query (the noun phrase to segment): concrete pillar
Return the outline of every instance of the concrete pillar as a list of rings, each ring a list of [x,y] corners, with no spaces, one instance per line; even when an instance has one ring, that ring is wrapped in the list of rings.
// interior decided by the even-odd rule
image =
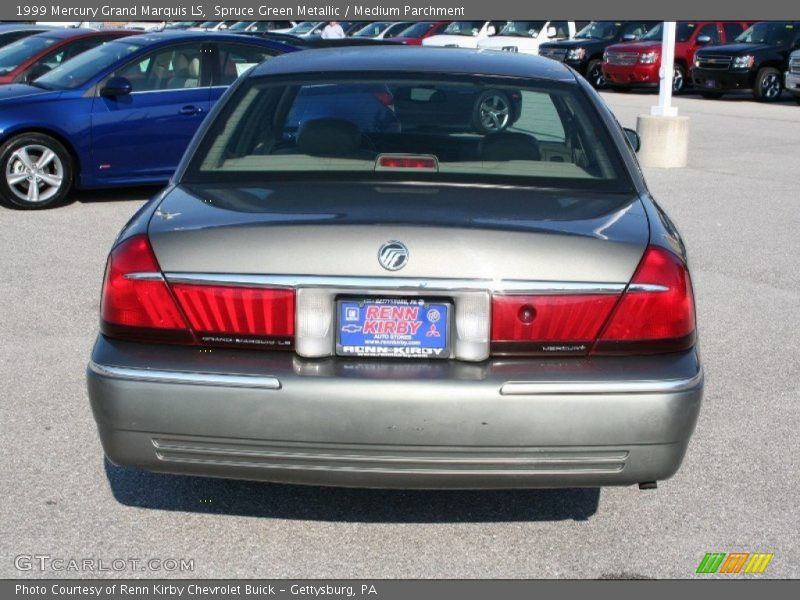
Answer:
[[[689,118],[685,116],[656,116],[648,114],[642,114],[637,117],[637,132],[640,136],[641,146],[637,155],[640,163],[643,167],[678,168],[686,166],[687,162],[689,135]]]

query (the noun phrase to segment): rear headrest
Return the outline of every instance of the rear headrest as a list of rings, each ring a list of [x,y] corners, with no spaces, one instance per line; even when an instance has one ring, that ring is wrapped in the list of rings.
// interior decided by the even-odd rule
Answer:
[[[480,154],[482,160],[493,161],[526,160],[541,160],[541,155],[537,141],[533,136],[527,134],[515,132],[501,132],[488,135],[481,141]]]
[[[188,57],[184,54],[178,54],[175,58],[173,65],[173,71],[177,73],[187,70],[189,67],[189,61]]]
[[[194,78],[198,78],[200,71],[200,60],[198,57],[194,57],[189,64],[189,77]]]
[[[331,118],[320,118],[302,122],[298,128],[296,145],[299,152],[310,155],[319,156],[344,156],[351,155],[357,152],[361,145],[361,133],[358,127],[350,121]]]

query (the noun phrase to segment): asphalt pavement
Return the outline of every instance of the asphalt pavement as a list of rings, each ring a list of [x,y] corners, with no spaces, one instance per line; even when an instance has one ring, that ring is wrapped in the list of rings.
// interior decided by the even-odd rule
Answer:
[[[696,293],[701,348],[706,370],[706,393],[700,421],[680,472],[651,492],[632,487],[590,490],[472,492],[378,491],[313,488],[159,475],[105,464],[85,391],[84,370],[97,330],[101,280],[107,251],[122,226],[154,189],[78,193],[76,203],[52,211],[22,212],[0,208],[0,451],[0,577],[69,577],[93,574],[26,567],[25,556],[44,555],[54,559],[94,559],[95,569],[116,559],[193,560],[193,571],[157,571],[154,563],[95,573],[102,576],[475,578],[479,577],[691,577],[706,552],[769,552],[775,555],[762,577],[800,577],[800,344],[800,252],[799,107],[792,102],[764,106],[742,97],[711,101],[692,96],[676,99],[682,114],[692,117],[689,168],[645,171],[652,192],[678,226],[687,243]],[[636,116],[655,102],[653,94],[603,94],[624,126],[635,127]]]

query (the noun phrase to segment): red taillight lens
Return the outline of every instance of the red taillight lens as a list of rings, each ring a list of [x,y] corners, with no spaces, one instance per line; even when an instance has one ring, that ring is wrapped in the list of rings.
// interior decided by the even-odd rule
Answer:
[[[599,295],[541,295],[519,296],[495,296],[492,301],[492,353],[496,355],[573,354],[586,354],[590,348],[617,301],[618,295]]]
[[[219,341],[219,334],[226,334],[259,338],[262,345],[289,345],[294,334],[294,313],[295,295],[293,290],[174,284],[172,288],[192,328],[197,334],[201,341]]]
[[[594,353],[626,354],[635,353],[650,353],[685,350],[693,346],[695,341],[695,311],[691,280],[687,268],[681,259],[669,251],[659,247],[651,246],[646,251],[628,288],[595,346]]]
[[[381,155],[378,160],[378,164],[381,168],[390,169],[414,169],[437,170],[438,166],[437,160],[433,157],[423,156],[419,157],[415,156],[405,156]]]
[[[179,284],[167,285],[146,235],[138,235],[123,241],[112,251],[107,267],[101,306],[101,329],[106,336],[143,341],[158,341],[175,343],[289,349],[293,348],[295,295],[293,290]]]
[[[123,335],[128,338],[157,339],[186,343],[191,343],[193,338],[165,282],[161,277],[161,272],[146,235],[136,235],[122,242],[113,250],[108,260],[101,304],[101,328],[105,334],[117,337]]]
[[[690,276],[682,260],[666,249],[653,246],[647,248],[629,285],[623,295],[567,295],[495,296],[492,301],[492,355],[585,355],[591,350],[591,354],[644,354],[679,351],[691,348],[695,342],[695,310]]]

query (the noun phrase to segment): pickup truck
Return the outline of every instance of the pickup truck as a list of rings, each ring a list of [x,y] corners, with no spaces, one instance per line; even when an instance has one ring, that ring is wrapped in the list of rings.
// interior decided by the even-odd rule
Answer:
[[[657,87],[660,81],[659,73],[661,64],[661,55],[663,24],[659,24],[642,37],[638,42],[622,43],[609,46],[604,53],[602,71],[608,85],[615,90],[626,91],[635,87]],[[676,36],[673,81],[673,93],[680,93],[691,83],[690,72],[696,50],[704,46],[725,43],[742,33],[750,24],[745,22],[701,21],[687,22],[676,23]]]
[[[793,50],[800,49],[800,21],[769,21],[756,23],[735,39],[735,43],[704,48],[696,53],[694,62],[693,75],[694,84],[705,98],[719,98],[727,91],[740,90],[751,90],[755,99],[764,102],[772,102],[779,99],[783,90],[783,73],[789,70],[789,57]]]

